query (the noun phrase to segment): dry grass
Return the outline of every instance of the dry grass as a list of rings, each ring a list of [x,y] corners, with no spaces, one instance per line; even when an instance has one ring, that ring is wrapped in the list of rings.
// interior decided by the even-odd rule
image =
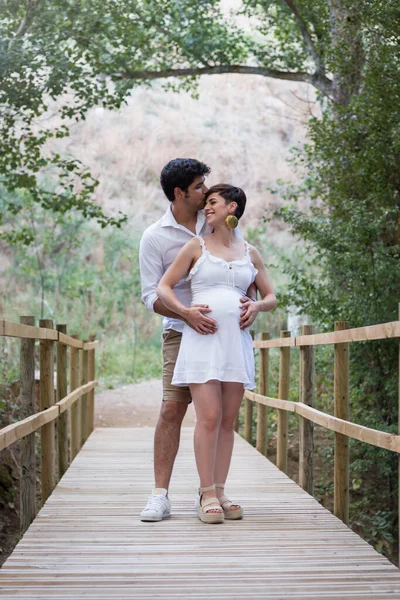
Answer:
[[[286,162],[290,148],[303,143],[306,138],[306,123],[311,111],[316,109],[314,92],[308,85],[271,80],[255,76],[225,75],[203,77],[200,82],[198,101],[187,94],[164,91],[160,82],[152,88],[139,88],[134,90],[127,106],[115,113],[99,108],[91,111],[86,121],[73,126],[71,138],[67,142],[67,150],[87,164],[101,183],[97,192],[97,200],[111,213],[121,210],[132,216],[132,228],[139,232],[164,213],[167,203],[158,184],[159,174],[164,164],[175,157],[181,156],[198,158],[211,166],[212,172],[207,183],[228,182],[244,187],[250,203],[242,225],[256,226],[273,197],[266,188],[278,179],[294,180],[296,176]]]

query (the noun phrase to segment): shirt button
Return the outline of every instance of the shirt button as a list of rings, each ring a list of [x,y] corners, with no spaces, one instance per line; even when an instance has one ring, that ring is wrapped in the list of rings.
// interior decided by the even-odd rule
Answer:
[[[229,269],[232,269],[232,266],[229,266]]]

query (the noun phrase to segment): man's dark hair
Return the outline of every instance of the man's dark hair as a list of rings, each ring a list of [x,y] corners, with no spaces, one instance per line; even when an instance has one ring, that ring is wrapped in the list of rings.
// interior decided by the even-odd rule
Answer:
[[[246,204],[246,196],[244,192],[241,188],[237,187],[227,184],[218,184],[213,186],[206,192],[205,197],[205,201],[212,194],[218,194],[224,199],[226,204],[233,202],[237,202],[237,207],[235,212],[235,216],[240,219],[244,212]]]
[[[207,165],[195,159],[185,158],[176,158],[165,165],[161,172],[160,179],[161,186],[169,201],[174,201],[174,189],[177,187],[186,192],[188,188],[193,182],[196,177],[201,176],[205,176],[209,174],[211,170]]]

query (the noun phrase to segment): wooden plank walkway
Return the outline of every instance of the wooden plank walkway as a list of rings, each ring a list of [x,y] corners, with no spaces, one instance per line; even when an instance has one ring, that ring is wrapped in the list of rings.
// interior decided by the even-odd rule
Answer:
[[[380,600],[400,597],[400,571],[316,502],[241,438],[236,437],[234,457],[227,491],[233,499],[243,503],[245,514],[244,520],[214,526],[201,524],[193,512],[193,501],[197,483],[192,446],[193,429],[183,429],[180,452],[177,460],[170,491],[173,513],[171,518],[160,523],[141,523],[138,518],[152,484],[152,429],[96,429],[0,572],[0,598],[5,599],[89,599],[126,600],[151,598],[186,599],[352,599],[358,598]]]

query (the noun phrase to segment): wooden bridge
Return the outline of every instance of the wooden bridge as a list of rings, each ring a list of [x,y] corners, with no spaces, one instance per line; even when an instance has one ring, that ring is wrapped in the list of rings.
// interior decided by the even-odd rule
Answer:
[[[228,599],[251,598],[287,599],[400,598],[400,571],[345,525],[348,491],[341,489],[347,473],[347,449],[342,444],[351,436],[400,453],[400,436],[374,431],[349,422],[341,417],[322,414],[307,403],[312,400],[313,364],[312,348],[319,343],[335,343],[336,395],[345,396],[346,355],[350,341],[400,336],[400,322],[317,335],[307,330],[295,339],[285,334],[278,340],[264,339],[253,344],[261,349],[260,393],[268,388],[268,348],[275,346],[281,347],[280,394],[278,399],[261,394],[245,393],[245,436],[253,434],[250,419],[253,402],[258,406],[257,443],[259,449],[265,442],[265,405],[297,413],[300,420],[300,487],[243,438],[236,436],[234,456],[227,488],[232,499],[243,503],[245,519],[213,526],[202,524],[195,515],[193,505],[197,479],[192,447],[193,429],[184,427],[170,490],[172,517],[159,523],[142,523],[138,518],[152,485],[153,429],[97,429],[90,433],[93,411],[89,394],[95,388],[93,355],[96,342],[77,340],[43,322],[41,327],[0,322],[0,334],[22,338],[22,397],[28,393],[30,350],[26,345],[28,337],[41,340],[41,391],[51,401],[53,349],[57,348],[57,381],[61,382],[58,402],[0,431],[0,450],[19,439],[29,441],[40,426],[42,433],[42,483],[44,492],[54,486],[36,517],[30,512],[32,503],[22,499],[22,524],[33,519],[19,543],[0,571],[0,598],[108,599],[180,598],[203,599],[213,597]],[[323,508],[305,489],[312,485],[312,422],[318,422],[335,431],[337,436],[335,450],[340,457],[341,472],[335,474],[335,510],[345,516],[341,519]],[[285,398],[289,350],[296,344],[301,350],[301,403],[292,403]],[[70,347],[71,380],[82,384],[67,395],[64,383],[66,371],[65,351]],[[285,419],[279,418],[279,461],[285,462]],[[30,498],[32,481],[27,482],[25,470],[22,488]],[[48,424],[57,422],[57,436],[43,430]],[[71,457],[72,440],[78,440],[79,452]],[[65,446],[71,466],[63,472]],[[22,448],[21,460],[26,462],[27,450]],[[60,418],[65,412],[68,416],[60,426]]]

